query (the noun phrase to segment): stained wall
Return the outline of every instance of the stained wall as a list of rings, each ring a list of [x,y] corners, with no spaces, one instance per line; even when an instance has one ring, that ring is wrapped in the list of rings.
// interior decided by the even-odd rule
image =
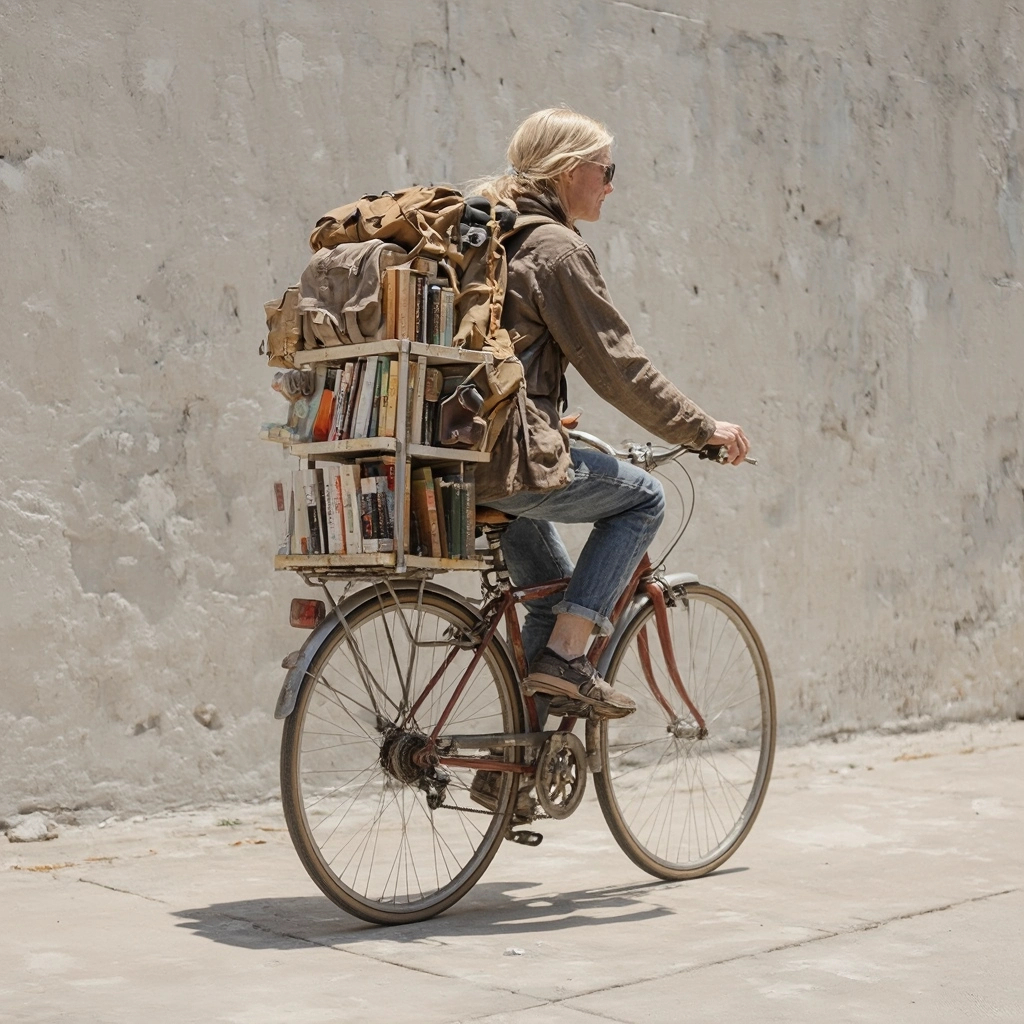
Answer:
[[[3,326],[0,439],[0,637],[4,684],[0,692],[0,811],[32,806],[125,812],[274,791],[279,726],[271,719],[283,657],[301,638],[285,624],[288,600],[304,588],[271,572],[270,481],[289,464],[255,432],[282,410],[258,353],[263,304],[299,276],[309,227],[322,212],[355,195],[415,181],[464,179],[502,168],[507,134],[530,110],[564,101],[606,121],[616,136],[617,185],[600,224],[584,226],[616,300],[656,362],[714,416],[743,423],[761,460],[757,469],[695,469],[698,510],[672,566],[693,569],[738,596],[763,634],[775,671],[782,721],[788,737],[1024,713],[1024,450],[1023,14],[998,0],[837,0],[477,3],[435,0],[353,4],[101,0],[91,5],[9,1],[0,12],[0,308]],[[571,395],[592,428],[617,441],[637,432],[574,378]]]

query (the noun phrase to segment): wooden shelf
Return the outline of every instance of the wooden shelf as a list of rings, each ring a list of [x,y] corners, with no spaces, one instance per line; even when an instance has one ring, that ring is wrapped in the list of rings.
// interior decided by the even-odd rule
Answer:
[[[274,561],[275,570],[315,571],[319,569],[332,570],[349,569],[355,574],[361,569],[377,570],[383,568],[394,570],[396,563],[396,553],[382,553],[302,555],[276,555]],[[489,562],[478,558],[467,559],[435,558],[409,554],[406,558],[407,567],[411,570],[449,571],[454,570],[480,570],[488,568]]]
[[[299,365],[314,365],[344,362],[373,355],[398,355],[400,342],[395,338],[356,345],[341,345],[318,349],[296,351],[293,355],[294,362]],[[412,342],[410,346],[410,359],[414,360],[420,356],[425,356],[429,365],[490,363],[493,358],[491,352],[424,344]]]
[[[307,442],[285,445],[290,454],[300,457],[331,461],[342,461],[347,458],[361,454],[386,453],[396,453],[397,443],[395,437],[375,437],[321,442]],[[408,457],[429,461],[487,462],[490,458],[489,453],[456,448],[419,445],[406,445],[406,453]]]

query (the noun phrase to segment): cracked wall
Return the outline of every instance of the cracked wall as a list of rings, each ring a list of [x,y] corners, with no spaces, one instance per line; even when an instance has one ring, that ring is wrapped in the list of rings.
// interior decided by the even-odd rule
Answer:
[[[254,434],[280,411],[257,351],[264,303],[299,276],[309,227],[322,212],[361,192],[423,180],[461,180],[499,169],[509,131],[532,108],[564,101],[606,120],[616,136],[617,185],[600,224],[584,226],[621,308],[658,364],[712,414],[744,423],[762,462],[756,470],[697,469],[698,514],[672,562],[723,586],[747,606],[772,656],[784,729],[792,736],[1023,712],[1024,398],[1021,8],[1002,2],[683,2],[391,3],[377,9],[300,2],[156,5],[106,1],[86,9],[13,2],[0,13],[0,303],[8,340],[3,349],[2,648],[0,783],[4,806],[138,809],[273,791],[279,728],[271,718],[284,655],[300,638],[284,624],[288,599],[301,588],[271,573],[269,480],[288,463]],[[637,434],[575,378],[571,398],[613,441]]]

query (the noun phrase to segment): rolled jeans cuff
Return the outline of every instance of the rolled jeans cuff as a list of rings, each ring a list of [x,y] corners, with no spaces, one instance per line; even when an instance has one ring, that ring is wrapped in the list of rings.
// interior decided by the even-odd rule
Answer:
[[[569,614],[589,620],[595,624],[599,636],[609,635],[613,629],[613,625],[610,619],[591,609],[566,601],[556,604],[552,610],[555,615],[564,614]]]

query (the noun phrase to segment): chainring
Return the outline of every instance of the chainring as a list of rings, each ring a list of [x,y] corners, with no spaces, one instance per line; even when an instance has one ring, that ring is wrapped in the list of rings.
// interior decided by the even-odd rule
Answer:
[[[587,772],[587,756],[583,744],[572,732],[559,731],[550,735],[541,748],[535,772],[536,791],[537,799],[543,809],[551,818],[560,819],[567,817],[573,813],[581,801],[586,788]]]

